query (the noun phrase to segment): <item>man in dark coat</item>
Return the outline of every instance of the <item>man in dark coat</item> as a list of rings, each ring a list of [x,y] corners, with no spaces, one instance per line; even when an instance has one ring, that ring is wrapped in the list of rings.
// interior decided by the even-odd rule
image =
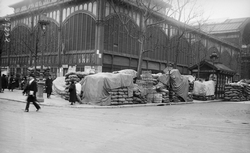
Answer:
[[[1,82],[2,80],[2,90],[3,92],[5,88],[6,89],[8,86],[8,80],[5,74],[3,74],[1,80],[2,78]]]
[[[11,77],[9,79],[9,84],[8,85],[10,86],[8,87],[10,91],[13,91],[16,85],[15,79],[13,75],[11,75]]]
[[[52,79],[50,75],[49,75],[45,82],[45,86],[47,95],[47,98],[50,98],[52,91],[53,80]]]
[[[71,80],[71,83],[69,87],[69,94],[70,92],[69,97],[69,103],[70,101],[72,106],[74,102],[75,103],[77,99],[76,94],[76,87],[74,81],[75,80]]]
[[[30,79],[28,80],[30,80],[27,85],[23,92],[23,94],[28,93],[27,101],[25,109],[25,112],[29,112],[29,108],[30,102],[32,102],[34,106],[35,106],[37,110],[35,111],[38,111],[42,108],[35,102],[37,101],[36,97],[37,87],[37,82],[35,81],[35,77],[32,73],[30,76]]]

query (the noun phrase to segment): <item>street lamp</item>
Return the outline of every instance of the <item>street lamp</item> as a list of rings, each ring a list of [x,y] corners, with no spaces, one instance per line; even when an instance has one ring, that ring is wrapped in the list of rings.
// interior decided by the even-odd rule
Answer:
[[[218,56],[216,52],[213,52],[210,56],[211,61],[212,59],[213,65],[213,73],[211,78],[215,83],[215,98],[216,98],[217,84],[217,80],[215,74],[215,69],[214,71],[215,67],[214,64],[216,59],[218,59]]]
[[[43,73],[44,57],[44,50],[42,50],[41,61],[41,66],[39,79],[38,84],[38,91],[37,100],[40,102],[44,102],[43,94],[44,90],[44,85],[45,83],[43,79]],[[45,34],[47,26],[48,24],[49,26],[49,21],[47,20],[46,15],[42,14],[41,16],[40,14],[40,20],[38,22],[40,26],[40,28],[38,26],[39,30],[41,28],[42,32],[42,36],[45,38]],[[45,44],[45,40],[43,45],[44,46]]]
[[[214,64],[216,59],[218,59],[218,56],[216,52],[213,52],[210,56],[211,61],[212,59],[213,65],[213,71],[212,80],[215,80],[215,73]]]

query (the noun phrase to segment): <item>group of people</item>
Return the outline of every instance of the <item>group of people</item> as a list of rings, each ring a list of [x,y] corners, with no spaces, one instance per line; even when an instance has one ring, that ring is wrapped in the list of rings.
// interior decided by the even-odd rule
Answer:
[[[29,106],[31,101],[36,108],[38,112],[41,108],[39,104],[37,102],[36,94],[38,90],[38,87],[36,79],[34,75],[35,74],[31,74],[27,77],[23,77],[21,81],[21,85],[20,86],[23,91],[22,93],[27,96],[27,101],[25,109],[25,112],[29,112]],[[80,103],[81,103],[81,99],[80,97],[82,93],[81,90],[81,84],[72,80],[68,89],[69,93],[69,101],[71,104],[72,106],[76,101]],[[3,74],[1,80],[2,78],[2,90],[7,89],[7,88],[11,91],[13,91],[16,87],[16,81],[13,75],[12,75],[8,78],[7,76]],[[53,80],[50,75],[46,78],[45,85],[45,90],[47,94],[47,98],[50,98],[52,93],[52,90]]]
[[[36,108],[38,112],[41,108],[37,102],[36,94],[38,90],[37,83],[34,75],[30,73],[28,81],[29,80],[25,86],[24,91],[23,89],[23,94],[26,94],[27,96],[27,101],[25,109],[25,112],[29,112],[29,107],[31,101]],[[45,83],[45,89],[47,94],[47,98],[51,98],[50,97],[52,93],[52,90],[53,80],[50,75],[49,75],[46,80]]]
[[[16,76],[15,78],[14,75],[7,76],[4,74],[3,73],[1,78],[2,86],[2,91],[0,92],[4,92],[5,89],[9,89],[9,91],[13,91],[15,88],[19,87],[19,82]]]
[[[41,108],[37,102],[36,94],[38,90],[38,86],[34,74],[31,74],[27,77],[23,77],[20,83],[21,90],[23,90],[23,95],[26,95],[27,97],[27,101],[25,109],[25,112],[29,112],[29,106],[31,101],[39,112]],[[18,82],[14,76],[12,75],[9,77],[7,77],[4,73],[1,78],[2,84],[2,91],[3,91],[8,88],[10,90],[8,91],[12,91],[17,87],[19,87],[15,84]],[[52,91],[53,80],[49,74],[45,82],[45,89],[47,94],[47,98],[50,98]]]

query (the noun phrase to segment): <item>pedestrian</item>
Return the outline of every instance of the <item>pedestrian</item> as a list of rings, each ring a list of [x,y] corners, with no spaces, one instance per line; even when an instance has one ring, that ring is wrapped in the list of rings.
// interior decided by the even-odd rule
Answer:
[[[1,80],[2,78],[1,82],[2,80],[2,91],[4,91],[8,86],[8,82],[7,78],[5,74],[3,74]]]
[[[8,87],[9,91],[12,91],[12,93],[16,85],[15,79],[13,75],[11,75],[9,79],[9,86]]]
[[[27,82],[27,77],[25,75],[22,79],[21,84],[21,90],[24,90],[27,85],[28,81]]]
[[[30,102],[32,102],[34,106],[35,106],[37,110],[35,111],[39,111],[41,108],[38,103],[37,105],[37,103],[36,101],[37,101],[36,97],[37,87],[37,82],[35,80],[35,76],[32,74],[30,74],[29,79],[30,80],[27,85],[25,89],[23,91],[23,96],[26,93],[28,93],[26,106],[25,108],[25,112],[29,112],[29,108]]]
[[[74,81],[75,80],[71,80],[71,83],[69,87],[69,94],[70,92],[69,97],[69,101],[71,104],[72,106],[74,104],[77,98],[76,97],[76,87]]]
[[[53,79],[52,81],[51,75],[49,75],[45,82],[45,86],[47,95],[47,98],[50,98],[52,91]]]

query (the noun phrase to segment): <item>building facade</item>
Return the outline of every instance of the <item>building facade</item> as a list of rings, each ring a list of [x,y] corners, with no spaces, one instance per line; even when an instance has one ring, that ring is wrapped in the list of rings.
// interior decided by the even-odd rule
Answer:
[[[210,34],[214,36],[232,43],[233,44],[241,49],[241,78],[244,79],[250,79],[250,68],[249,70],[250,64],[250,17],[246,18],[243,18],[227,19],[223,21],[217,23],[213,23],[207,24],[202,26],[202,30],[203,30]]]
[[[8,43],[4,43],[3,48],[1,62],[2,67],[8,69],[9,73],[26,75],[28,67],[44,68],[50,67],[52,75],[61,76],[70,70],[85,71],[92,69],[96,71],[109,72],[128,68],[137,70],[139,56],[141,47],[139,36],[143,28],[143,15],[136,5],[133,5],[133,0],[124,0],[123,3],[115,3],[114,7],[109,0],[39,0],[29,1],[25,0],[11,6],[16,12],[12,15],[8,16],[11,21],[11,41]],[[146,30],[144,50],[152,50],[143,54],[142,69],[154,72],[160,72],[166,67],[168,63],[176,63],[176,66],[182,74],[189,74],[189,67],[205,59],[209,60],[209,56],[215,51],[219,56],[218,61],[235,71],[239,72],[240,66],[240,49],[233,44],[212,36],[204,32],[188,26],[173,19],[165,16],[160,12],[151,17],[147,22],[150,23],[156,23],[160,18],[165,21],[153,26],[149,26]],[[44,31],[40,26],[41,15],[45,15],[49,23]],[[120,17],[126,18],[126,25],[121,21]],[[124,3],[128,4],[133,6],[124,5]]]

